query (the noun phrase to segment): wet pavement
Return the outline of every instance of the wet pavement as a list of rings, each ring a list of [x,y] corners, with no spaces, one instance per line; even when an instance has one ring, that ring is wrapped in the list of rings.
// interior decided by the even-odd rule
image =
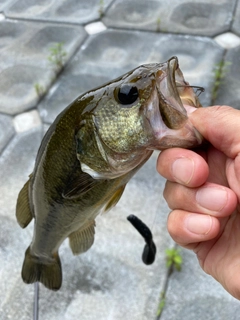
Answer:
[[[14,219],[17,194],[32,171],[36,154],[43,135],[58,113],[80,94],[118,76],[143,63],[162,62],[174,55],[178,56],[181,68],[187,81],[197,86],[203,86],[205,91],[200,97],[202,104],[206,106],[212,103],[227,104],[239,109],[240,101],[240,1],[230,0],[195,1],[177,0],[130,0],[71,0],[48,1],[20,0],[1,0],[0,6],[0,214],[0,319],[32,320],[34,287],[23,283],[21,279],[21,268],[25,250],[31,241],[33,224],[22,230]],[[162,196],[165,181],[155,172],[156,153],[128,184],[121,201],[111,212],[98,217],[94,245],[87,253],[73,257],[66,240],[60,251],[63,273],[63,285],[59,292],[52,292],[40,285],[39,320],[70,320],[74,319],[89,320],[142,320],[157,319],[160,297],[165,292],[161,320],[203,319],[208,320],[225,319],[236,320],[240,318],[240,303],[229,295],[219,284],[201,270],[194,254],[182,249],[183,264],[180,272],[174,271],[169,277],[165,257],[165,250],[175,246],[166,229],[166,221],[169,210]],[[157,258],[153,265],[145,266],[141,260],[143,240],[126,219],[129,214],[135,214],[151,228],[157,248]],[[51,52],[58,47],[62,54],[62,64],[64,68],[50,61]],[[216,76],[219,72],[219,65],[222,69],[223,78],[218,88]]]

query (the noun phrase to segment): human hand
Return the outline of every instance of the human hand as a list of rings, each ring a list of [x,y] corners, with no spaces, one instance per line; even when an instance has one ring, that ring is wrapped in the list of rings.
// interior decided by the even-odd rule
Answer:
[[[195,252],[203,270],[219,281],[228,292],[236,298],[240,300],[240,170],[240,111],[226,106],[216,106],[207,108],[201,108],[189,115],[193,124],[210,144],[203,146],[196,152],[178,148],[169,149],[160,153],[157,163],[157,171],[167,179],[164,196],[169,206],[173,211],[169,214],[168,223],[168,229],[171,236],[178,244]]]

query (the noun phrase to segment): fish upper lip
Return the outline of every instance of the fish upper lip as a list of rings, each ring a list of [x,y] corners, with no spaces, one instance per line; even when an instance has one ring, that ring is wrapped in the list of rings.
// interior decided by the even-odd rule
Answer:
[[[159,104],[159,108],[161,115],[163,121],[168,128],[173,129],[179,129],[187,119],[187,113],[184,107],[180,97],[179,91],[176,85],[176,78],[184,84],[185,84],[184,80],[183,75],[178,65],[178,61],[177,57],[172,57],[166,62],[165,62],[160,70],[156,72],[156,86],[158,94]]]
[[[188,84],[184,79],[183,75],[179,67],[178,58],[175,56],[174,56],[168,60],[168,69],[170,81],[168,82],[171,83],[172,89],[173,90],[175,94],[175,98],[178,104],[179,103],[183,108],[183,104],[180,93],[180,88],[181,88]]]

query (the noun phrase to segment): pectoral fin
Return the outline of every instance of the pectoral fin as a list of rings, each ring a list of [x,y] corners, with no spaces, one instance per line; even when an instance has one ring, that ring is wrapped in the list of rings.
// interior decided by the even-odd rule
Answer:
[[[28,180],[23,187],[20,192],[18,196],[16,208],[16,217],[19,224],[22,228],[25,228],[31,221],[33,216],[32,215],[29,203],[29,196],[28,192],[29,188],[29,181],[31,180]]]
[[[124,191],[126,185],[121,186],[118,190],[117,188],[117,190],[113,195],[112,197],[106,205],[105,207],[105,211],[107,211],[111,209],[117,204],[121,197]]]
[[[79,254],[87,251],[92,245],[94,241],[94,236],[95,232],[94,228],[95,226],[95,222],[96,221],[92,220],[86,226],[82,227],[78,230],[69,235],[69,239],[70,247],[74,255],[78,255]]]
[[[78,197],[84,194],[93,188],[100,180],[96,180],[92,178],[89,174],[83,172],[80,174],[81,175],[74,178],[68,182],[62,195],[65,199],[73,199]]]

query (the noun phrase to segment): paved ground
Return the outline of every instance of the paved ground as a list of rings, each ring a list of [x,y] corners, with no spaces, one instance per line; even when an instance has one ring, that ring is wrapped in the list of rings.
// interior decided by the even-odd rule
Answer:
[[[205,87],[206,91],[201,96],[201,101],[205,106],[213,102],[231,105],[238,108],[240,104],[240,1],[230,0],[200,0],[196,1],[178,0],[87,0],[36,1],[32,0],[0,0],[0,205],[0,319],[32,320],[33,296],[33,286],[23,284],[20,275],[24,253],[31,240],[32,225],[23,231],[15,221],[15,207],[17,194],[33,168],[35,157],[43,134],[59,112],[81,93],[117,76],[142,63],[161,62],[177,54],[186,79],[192,84]],[[194,255],[182,249],[183,263],[182,272],[173,272],[169,278],[165,262],[165,249],[175,246],[166,230],[166,218],[169,210],[162,196],[164,181],[155,172],[156,153],[130,183],[119,203],[109,214],[98,217],[95,244],[87,253],[74,258],[65,242],[60,250],[64,279],[62,289],[54,294],[40,285],[40,320],[70,320],[74,319],[89,320],[143,320],[156,319],[160,295],[165,290],[165,303],[160,320],[193,320],[240,319],[240,303],[225,292],[219,284],[202,272]],[[151,227],[158,250],[156,262],[150,266],[143,265],[140,258],[144,242],[125,218],[132,213],[136,214]],[[58,43],[63,43],[65,69],[59,75],[55,65],[48,60],[52,49]],[[217,91],[215,73],[221,61],[225,62],[224,67],[224,77]]]

